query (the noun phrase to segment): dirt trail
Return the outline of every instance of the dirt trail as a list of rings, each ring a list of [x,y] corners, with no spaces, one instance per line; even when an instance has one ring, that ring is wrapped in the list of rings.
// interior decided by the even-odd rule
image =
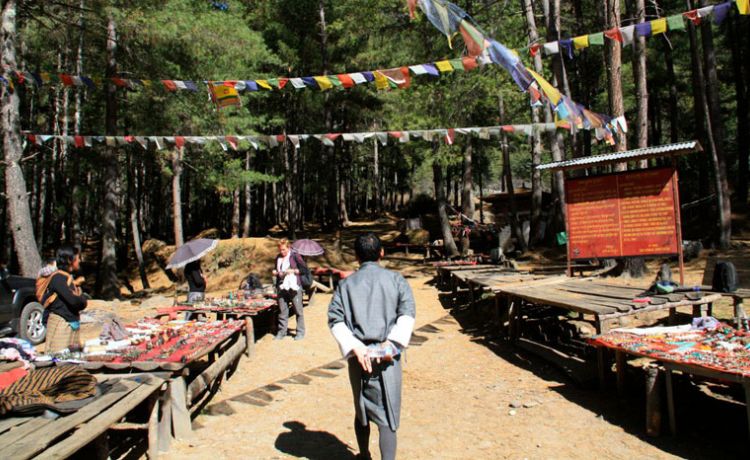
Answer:
[[[440,303],[437,290],[427,284],[428,278],[410,279],[418,304],[417,336],[405,359],[402,426],[399,432],[399,458],[418,459],[451,458],[651,458],[710,457],[718,454],[699,443],[643,438],[642,398],[620,403],[614,395],[603,396],[595,390],[578,388],[545,362],[519,354],[514,348],[482,338],[482,323],[475,323],[470,316],[458,314],[455,319]],[[255,358],[243,361],[236,375],[225,384],[206,412],[196,419],[193,439],[176,443],[166,458],[352,458],[357,451],[353,427],[353,410],[347,372],[324,322],[329,296],[319,295],[305,312],[309,331],[304,341],[272,341],[270,334],[258,341]],[[377,453],[376,435],[372,436],[371,450]]]

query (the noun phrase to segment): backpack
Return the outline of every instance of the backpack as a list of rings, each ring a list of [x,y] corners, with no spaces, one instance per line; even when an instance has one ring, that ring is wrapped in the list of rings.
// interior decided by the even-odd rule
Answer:
[[[264,288],[260,280],[256,274],[250,272],[242,281],[239,288],[241,290],[248,290],[250,291]]]
[[[299,254],[295,253],[293,258],[295,262],[296,266],[295,268],[299,269],[299,273],[301,284],[304,289],[309,289],[312,285],[312,275],[309,269],[302,258]]]
[[[739,281],[736,268],[732,262],[717,262],[714,270],[712,282],[712,291],[729,293],[730,292],[735,292],[738,287]]]

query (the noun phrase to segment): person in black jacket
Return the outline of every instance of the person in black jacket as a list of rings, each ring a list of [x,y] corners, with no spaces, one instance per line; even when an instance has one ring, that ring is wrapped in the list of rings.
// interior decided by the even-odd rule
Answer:
[[[189,289],[187,302],[199,302],[205,299],[206,282],[201,270],[200,259],[187,264],[184,269],[184,275],[187,281]]]
[[[80,334],[80,312],[86,308],[87,301],[78,285],[80,281],[74,280],[72,274],[80,269],[80,256],[79,251],[71,246],[63,246],[57,250],[56,257],[58,270],[51,275],[41,302],[46,308],[45,312],[47,329],[46,348],[47,352],[81,347]]]

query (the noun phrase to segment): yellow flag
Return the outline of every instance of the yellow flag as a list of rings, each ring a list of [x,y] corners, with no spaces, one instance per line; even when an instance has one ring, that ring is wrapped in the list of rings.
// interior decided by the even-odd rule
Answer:
[[[384,74],[379,71],[374,71],[373,74],[375,79],[376,87],[379,90],[384,90],[389,89],[390,85],[389,87],[388,79]]]
[[[737,7],[739,11],[740,14],[745,15],[750,15],[750,0],[736,0]]]
[[[436,66],[440,72],[451,72],[454,70],[452,66],[448,60],[443,60],[445,61],[439,61],[435,63]]]
[[[532,70],[527,68],[527,69],[538,83],[542,91],[545,95],[550,101],[553,105],[557,106],[561,98],[561,93],[545,79],[540,75]]]
[[[667,30],[667,22],[666,18],[662,18],[651,21],[652,35],[656,35],[658,34],[665,33]]]
[[[582,36],[574,37],[573,40],[574,45],[575,49],[579,49],[588,48],[589,46],[589,37],[588,35],[584,35]]]
[[[267,80],[256,80],[257,85],[263,89],[272,90],[274,89],[272,87]]]
[[[326,76],[315,76],[313,77],[318,84],[321,90],[324,91],[332,88],[333,84],[330,79]]]

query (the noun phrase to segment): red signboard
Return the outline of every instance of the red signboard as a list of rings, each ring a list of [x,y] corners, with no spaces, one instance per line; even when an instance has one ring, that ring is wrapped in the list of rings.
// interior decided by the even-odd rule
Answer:
[[[568,226],[568,250],[570,259],[588,259],[667,255],[678,254],[680,242],[678,224],[675,211],[678,198],[676,171],[670,167],[583,178],[566,180],[566,198]]]

